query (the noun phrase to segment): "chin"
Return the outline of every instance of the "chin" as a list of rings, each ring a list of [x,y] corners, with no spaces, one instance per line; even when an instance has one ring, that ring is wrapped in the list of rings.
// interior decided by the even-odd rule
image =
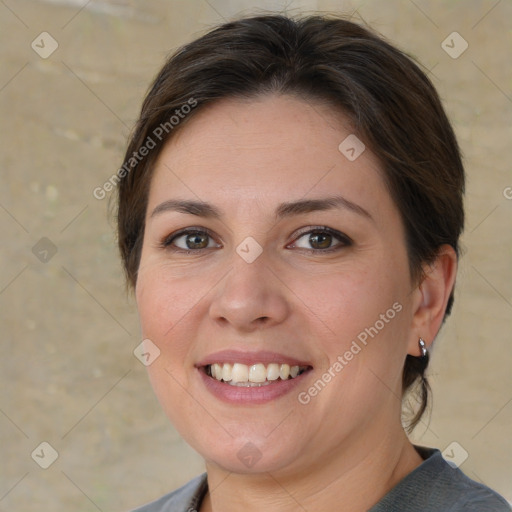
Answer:
[[[230,446],[226,446],[224,450],[217,449],[213,452],[210,450],[202,455],[208,464],[212,464],[218,466],[226,471],[241,474],[250,474],[275,473],[290,467],[294,462],[296,455],[299,451],[298,447],[290,448],[271,446],[258,446],[251,441],[242,441]]]
[[[223,422],[222,427],[212,419],[207,423],[203,421],[201,430],[196,428],[197,422],[191,423],[173,418],[171,420],[187,443],[204,458],[206,462],[220,467],[226,471],[244,474],[254,474],[279,471],[289,467],[296,461],[297,455],[303,453],[308,443],[304,435],[305,429],[303,423],[298,431],[289,431],[290,422],[280,417],[278,421],[271,417],[264,421],[259,420],[258,425],[245,425],[240,422]],[[281,421],[281,426],[275,426]]]

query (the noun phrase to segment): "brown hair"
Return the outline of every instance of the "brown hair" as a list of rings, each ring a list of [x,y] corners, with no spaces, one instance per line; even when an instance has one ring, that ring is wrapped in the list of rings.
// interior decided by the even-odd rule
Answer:
[[[351,120],[354,130],[379,160],[390,192],[404,222],[411,277],[418,282],[423,278],[423,266],[433,262],[441,245],[449,244],[459,253],[458,240],[464,224],[463,198],[464,186],[464,171],[456,138],[436,92],[428,78],[409,57],[366,28],[345,19],[316,16],[292,19],[278,14],[242,19],[224,24],[182,48],[169,58],[153,83],[143,103],[141,113],[128,146],[118,189],[118,242],[129,284],[135,287],[141,252],[149,187],[154,163],[166,141],[204,106],[222,98],[235,97],[250,98],[264,93],[295,94],[307,99],[325,101],[336,106]],[[418,423],[427,406],[429,388],[425,373],[429,360],[408,355],[403,370],[403,393],[419,383],[419,407],[409,424],[410,431]],[[445,314],[450,314],[453,302],[453,290]],[[170,119],[181,113],[175,126]]]

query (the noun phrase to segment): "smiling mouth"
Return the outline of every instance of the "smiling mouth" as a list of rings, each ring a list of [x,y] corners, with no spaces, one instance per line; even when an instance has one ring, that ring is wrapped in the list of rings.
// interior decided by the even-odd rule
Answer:
[[[203,366],[203,371],[210,377],[218,381],[223,382],[232,386],[243,387],[258,387],[270,385],[276,382],[290,380],[296,378],[312,368],[309,366],[301,366],[295,365],[291,366],[285,363],[271,363],[267,365],[260,363],[249,365],[238,363],[215,363]]]

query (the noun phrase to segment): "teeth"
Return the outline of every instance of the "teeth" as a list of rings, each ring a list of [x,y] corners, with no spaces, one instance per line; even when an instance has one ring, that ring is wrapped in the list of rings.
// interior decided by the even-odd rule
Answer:
[[[279,378],[279,365],[275,363],[272,363],[268,365],[267,370],[267,380],[271,381],[276,380]]]
[[[222,366],[222,368],[221,369],[221,365],[217,365],[221,370],[216,372],[217,379],[222,379],[227,382],[232,380],[232,365],[228,363]]]
[[[222,369],[221,365],[217,364],[212,365],[211,369],[212,377],[216,378],[216,375],[220,375],[218,376],[222,377]]]
[[[249,370],[248,366],[240,363],[235,363],[232,368],[231,375],[229,379],[229,371],[225,371],[227,367],[229,369],[230,364],[225,364],[223,370],[223,380],[230,380],[233,384],[240,383],[248,382],[249,378]]]
[[[267,377],[267,371],[266,367],[262,364],[255,364],[250,367],[249,372],[248,381],[255,383],[261,383],[266,381]]]
[[[229,364],[231,363],[215,363],[206,367],[207,374],[219,381],[227,382],[235,386],[244,386],[249,387],[253,385],[258,386],[270,384],[271,381],[275,381],[279,379],[284,380],[296,377],[305,371],[307,367],[292,366],[285,364],[271,363],[266,366],[262,363],[258,363],[250,366],[239,363]]]

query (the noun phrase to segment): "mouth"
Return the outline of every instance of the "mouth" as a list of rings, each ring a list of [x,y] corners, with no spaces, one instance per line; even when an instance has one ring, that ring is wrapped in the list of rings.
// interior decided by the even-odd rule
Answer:
[[[248,365],[241,363],[213,363],[201,367],[207,376],[230,385],[240,387],[260,387],[270,385],[279,381],[284,381],[294,379],[311,369],[311,366],[291,365],[284,363],[271,363],[269,364],[259,363]]]
[[[263,404],[280,398],[292,392],[314,368],[307,361],[296,359],[286,355],[268,351],[249,352],[234,350],[225,350],[210,355],[195,365],[203,384],[207,391],[222,401],[235,405],[248,405]]]

